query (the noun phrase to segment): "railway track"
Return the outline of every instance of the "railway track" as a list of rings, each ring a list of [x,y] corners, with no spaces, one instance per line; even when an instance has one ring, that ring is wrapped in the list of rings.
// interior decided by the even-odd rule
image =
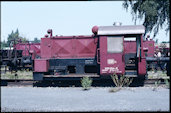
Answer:
[[[59,81],[42,81],[44,82],[39,81],[35,81],[31,79],[26,79],[28,80],[24,79],[1,79],[1,86],[21,86],[28,87],[26,86],[36,87],[34,86],[39,87],[74,87],[72,86],[77,87],[81,87],[81,84],[79,80],[75,80]],[[92,86],[99,87],[114,86],[114,84],[112,80],[93,80]],[[144,86],[155,85],[156,81],[158,85],[165,85],[166,83],[165,84],[165,79],[149,79],[144,81]],[[136,86],[136,83],[133,83],[132,87]],[[170,83],[170,80],[169,81]]]
[[[1,86],[32,86],[35,81],[34,81],[31,79],[26,79],[28,80],[22,79],[4,79],[2,80],[1,78]]]

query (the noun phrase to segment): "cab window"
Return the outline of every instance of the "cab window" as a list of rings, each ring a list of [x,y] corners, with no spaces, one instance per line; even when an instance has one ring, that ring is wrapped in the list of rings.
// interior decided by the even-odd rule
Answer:
[[[123,37],[107,37],[107,52],[110,53],[119,53],[123,52]]]

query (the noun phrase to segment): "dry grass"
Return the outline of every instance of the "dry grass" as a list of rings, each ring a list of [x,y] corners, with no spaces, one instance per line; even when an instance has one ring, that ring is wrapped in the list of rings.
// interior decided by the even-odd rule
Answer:
[[[155,87],[154,85],[153,91],[157,91],[157,90],[160,85],[161,79],[164,79],[165,84],[166,88],[170,89],[170,83],[169,79],[170,81],[170,76],[167,76],[166,71],[155,71],[157,72],[153,71],[148,71],[148,79],[155,79],[159,80],[155,82]]]
[[[1,77],[0,75],[1,79],[16,79],[14,78],[21,79],[33,79],[33,75],[32,71],[25,70],[21,71],[18,71],[16,72],[17,76],[15,76],[15,72],[11,72],[7,71],[5,74],[4,70],[6,69],[2,68],[1,69]]]
[[[117,92],[121,90],[123,88],[121,87],[116,87],[112,88],[108,91],[111,92]]]
[[[119,76],[114,73],[115,74],[111,75],[111,77],[113,81],[116,86],[116,87],[111,88],[109,91],[110,92],[116,92],[120,91],[123,87],[130,87],[128,86],[132,83],[133,79],[134,78],[130,78],[123,75]]]
[[[118,87],[127,87],[132,83],[133,79],[134,78],[127,77],[124,75],[119,75],[121,76],[114,74],[112,75],[111,76],[111,77],[113,81],[117,88]]]
[[[170,76],[167,76],[166,71],[156,71],[158,72],[151,71],[146,72],[148,73],[148,79],[170,79]]]

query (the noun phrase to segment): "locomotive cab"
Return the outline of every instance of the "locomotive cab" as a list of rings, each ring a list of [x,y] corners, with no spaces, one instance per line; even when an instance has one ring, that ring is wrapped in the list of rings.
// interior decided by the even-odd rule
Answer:
[[[145,33],[145,29],[144,26],[138,25],[136,26],[102,26],[98,27],[98,30],[96,27],[96,31],[94,30],[96,32],[97,36],[99,39],[99,48],[97,51],[99,55],[98,56],[98,63],[100,66],[100,75],[105,76],[115,73],[119,75],[125,75],[131,77],[145,77],[146,73],[146,62],[145,55],[143,49],[143,34]],[[124,41],[125,38],[134,38],[136,41],[135,47],[132,48],[136,48],[136,53],[131,54],[129,50],[129,52],[126,51],[131,48],[125,48]],[[131,61],[130,63],[130,58],[132,58]]]

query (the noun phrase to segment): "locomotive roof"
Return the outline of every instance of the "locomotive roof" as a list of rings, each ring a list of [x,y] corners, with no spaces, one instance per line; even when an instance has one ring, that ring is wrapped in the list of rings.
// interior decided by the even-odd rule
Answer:
[[[128,26],[124,25],[126,26],[99,26],[98,29],[98,33],[96,34],[101,35],[126,35],[129,34],[127,35],[132,34],[144,34],[145,32],[145,27],[142,25],[126,25]]]

